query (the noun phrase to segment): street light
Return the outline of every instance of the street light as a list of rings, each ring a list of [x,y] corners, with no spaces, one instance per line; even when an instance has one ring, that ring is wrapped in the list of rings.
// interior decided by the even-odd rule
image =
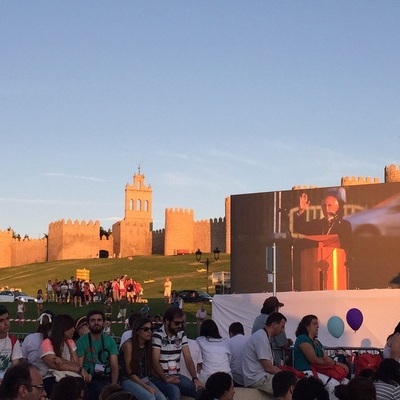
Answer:
[[[206,266],[206,290],[208,294],[209,292],[208,276],[209,274],[209,266],[214,262],[219,260],[220,251],[217,246],[213,251],[214,256],[214,260],[210,260],[207,256],[207,258],[205,261],[201,261],[202,254],[203,254],[199,248],[195,253],[197,262],[202,263]]]

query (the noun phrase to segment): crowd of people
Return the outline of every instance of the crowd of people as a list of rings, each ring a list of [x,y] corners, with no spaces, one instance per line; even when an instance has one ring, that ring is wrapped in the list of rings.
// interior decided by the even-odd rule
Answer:
[[[70,303],[76,307],[85,305],[96,302],[103,303],[105,299],[110,298],[115,302],[124,298],[130,303],[141,303],[143,294],[143,288],[139,281],[129,277],[125,275],[106,281],[100,282],[96,285],[92,280],[76,279],[72,276],[68,279],[61,280],[55,279],[53,281],[49,278],[45,288],[45,298],[43,298],[43,294],[41,289],[38,290],[37,299],[42,300],[41,303],[45,302]]]
[[[375,400],[400,399],[400,323],[388,337],[383,354],[384,358],[376,370],[363,370],[354,378],[346,362],[336,360],[328,354],[318,339],[319,321],[316,315],[305,315],[298,324],[295,342],[285,336],[286,317],[279,311],[284,305],[273,295],[265,300],[260,313],[255,319],[251,335],[245,336],[242,322],[234,321],[229,327],[229,338],[223,338],[215,321],[202,314],[198,338],[190,340],[186,334],[186,315],[178,305],[168,305],[161,319],[156,322],[143,313],[132,313],[127,321],[129,326],[120,339],[119,347],[115,339],[106,333],[106,316],[103,310],[90,310],[87,314],[75,320],[68,314],[56,314],[45,309],[38,319],[37,332],[28,335],[21,344],[9,331],[10,321],[7,308],[0,305],[0,399],[37,399],[106,400],[110,399],[177,400],[184,396],[200,400],[232,400],[239,387],[254,388],[267,393],[276,399],[321,400]]]

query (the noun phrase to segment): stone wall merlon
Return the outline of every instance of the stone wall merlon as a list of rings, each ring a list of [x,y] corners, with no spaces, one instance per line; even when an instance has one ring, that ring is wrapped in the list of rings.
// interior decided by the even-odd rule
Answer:
[[[174,213],[193,214],[194,214],[194,210],[193,209],[175,208],[167,208],[166,210],[166,214],[167,212],[169,213],[173,212]]]

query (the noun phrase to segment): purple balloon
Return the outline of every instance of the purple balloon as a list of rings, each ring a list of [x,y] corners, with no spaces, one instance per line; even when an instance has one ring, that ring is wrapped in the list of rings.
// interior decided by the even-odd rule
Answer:
[[[347,322],[350,327],[355,331],[357,331],[361,326],[363,322],[363,316],[362,312],[358,309],[356,308],[352,308],[347,312],[346,317]]]

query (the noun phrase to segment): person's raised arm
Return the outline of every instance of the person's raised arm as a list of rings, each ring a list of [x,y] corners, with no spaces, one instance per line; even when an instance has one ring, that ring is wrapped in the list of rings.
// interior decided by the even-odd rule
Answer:
[[[299,206],[298,215],[300,215],[309,208],[310,202],[309,198],[308,200],[308,196],[306,193],[302,193],[299,198]]]

